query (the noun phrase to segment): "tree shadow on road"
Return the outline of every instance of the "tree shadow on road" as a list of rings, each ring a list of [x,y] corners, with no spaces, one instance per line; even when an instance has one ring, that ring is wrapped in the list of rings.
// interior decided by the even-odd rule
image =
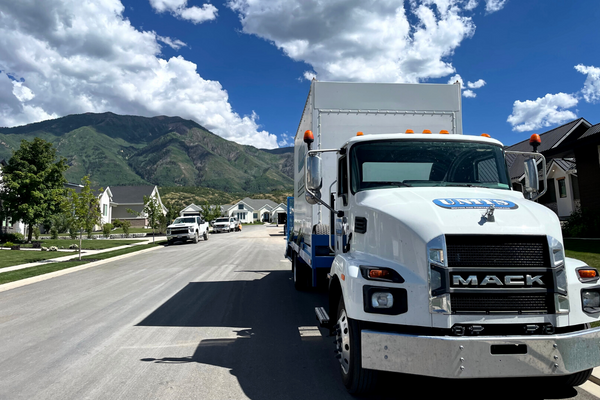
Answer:
[[[324,399],[353,398],[345,390],[338,372],[339,366],[333,352],[333,338],[326,336],[328,332],[316,329],[317,323],[313,311],[315,306],[322,306],[328,303],[324,292],[300,292],[293,290],[290,271],[243,271],[256,273],[257,280],[210,282],[192,282],[143,320],[138,326],[189,327],[229,327],[236,332],[236,338],[218,338],[202,340],[192,355],[185,357],[142,358],[143,362],[175,364],[194,362],[228,368],[236,378],[247,397],[253,399]],[[530,400],[571,398],[578,394],[574,389],[561,392],[547,388],[546,382],[535,380],[452,380],[393,374],[382,374],[376,392],[366,397],[370,399],[427,398],[439,397],[448,398],[454,394],[466,399],[525,398]]]

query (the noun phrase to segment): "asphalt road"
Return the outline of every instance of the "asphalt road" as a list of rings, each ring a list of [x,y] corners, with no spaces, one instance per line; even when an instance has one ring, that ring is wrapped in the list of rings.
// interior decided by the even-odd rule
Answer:
[[[244,228],[243,232],[212,235],[207,242],[174,245],[0,293],[0,399],[351,399],[340,381],[331,338],[317,328],[313,308],[326,302],[324,292],[297,292],[292,288],[290,263],[283,257],[284,242],[281,228],[258,226]],[[380,399],[449,397],[455,395],[465,398],[591,399],[595,398],[579,388],[560,393],[545,389],[545,382],[536,380],[453,381],[383,374],[379,391],[368,398]]]

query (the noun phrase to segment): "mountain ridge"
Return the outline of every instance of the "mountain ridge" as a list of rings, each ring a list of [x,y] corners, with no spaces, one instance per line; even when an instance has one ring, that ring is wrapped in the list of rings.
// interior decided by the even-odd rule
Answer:
[[[78,183],[84,175],[89,175],[93,184],[98,186],[148,184],[163,186],[207,187],[232,192],[264,193],[280,190],[292,190],[293,151],[280,149],[268,150],[229,141],[209,131],[196,122],[178,117],[161,116],[147,117],[107,113],[74,114],[59,118],[11,128],[0,128],[0,158],[10,159],[11,153],[19,147],[21,139],[31,140],[37,136],[53,143],[58,155],[66,157],[70,167],[66,174],[67,180]]]

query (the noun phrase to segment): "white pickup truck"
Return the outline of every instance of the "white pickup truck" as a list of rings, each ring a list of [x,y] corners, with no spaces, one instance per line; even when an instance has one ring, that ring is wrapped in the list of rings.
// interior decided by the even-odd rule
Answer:
[[[230,217],[221,217],[216,219],[213,225],[214,232],[218,233],[221,232],[229,232],[238,230],[238,224],[235,219],[236,218]]]
[[[175,219],[172,224],[167,227],[167,235],[168,243],[171,244],[178,240],[184,240],[182,241],[192,240],[197,244],[201,235],[206,240],[208,240],[208,230],[209,224],[200,217],[196,216],[190,216],[188,217],[180,217]]]

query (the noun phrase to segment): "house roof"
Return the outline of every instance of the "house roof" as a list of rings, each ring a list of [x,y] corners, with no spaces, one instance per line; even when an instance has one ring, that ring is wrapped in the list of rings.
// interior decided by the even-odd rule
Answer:
[[[576,172],[576,163],[574,159],[570,159],[556,158],[557,159],[552,159],[552,161],[548,164],[547,168],[548,172],[552,167],[553,162],[555,164],[564,171],[566,172],[571,171]]]
[[[541,143],[537,150],[538,152],[543,153],[549,150],[565,144],[565,142],[570,142],[575,141],[584,135],[591,129],[591,124],[583,118],[580,118],[541,134],[540,133]],[[524,156],[511,154],[507,154],[506,160],[508,165],[511,179],[520,179],[524,173]],[[507,151],[512,151],[531,152],[532,148],[529,143],[529,139],[519,142],[506,148]],[[578,132],[579,136],[575,135],[573,138],[569,138],[574,132]]]
[[[591,136],[596,134],[600,132],[600,124],[596,124],[588,129],[578,140],[580,140]]]
[[[201,211],[201,207],[198,206],[194,204],[191,204],[189,205],[180,211],[180,212],[191,211],[195,211],[193,212],[200,211]]]
[[[247,197],[242,200],[242,201],[251,207],[255,210],[261,209],[265,206],[276,207],[277,203],[267,199],[252,199]]]
[[[145,186],[110,186],[111,191],[113,195],[113,203],[132,204],[143,204],[143,200],[144,196],[150,196],[153,192],[156,186],[143,185]]]

